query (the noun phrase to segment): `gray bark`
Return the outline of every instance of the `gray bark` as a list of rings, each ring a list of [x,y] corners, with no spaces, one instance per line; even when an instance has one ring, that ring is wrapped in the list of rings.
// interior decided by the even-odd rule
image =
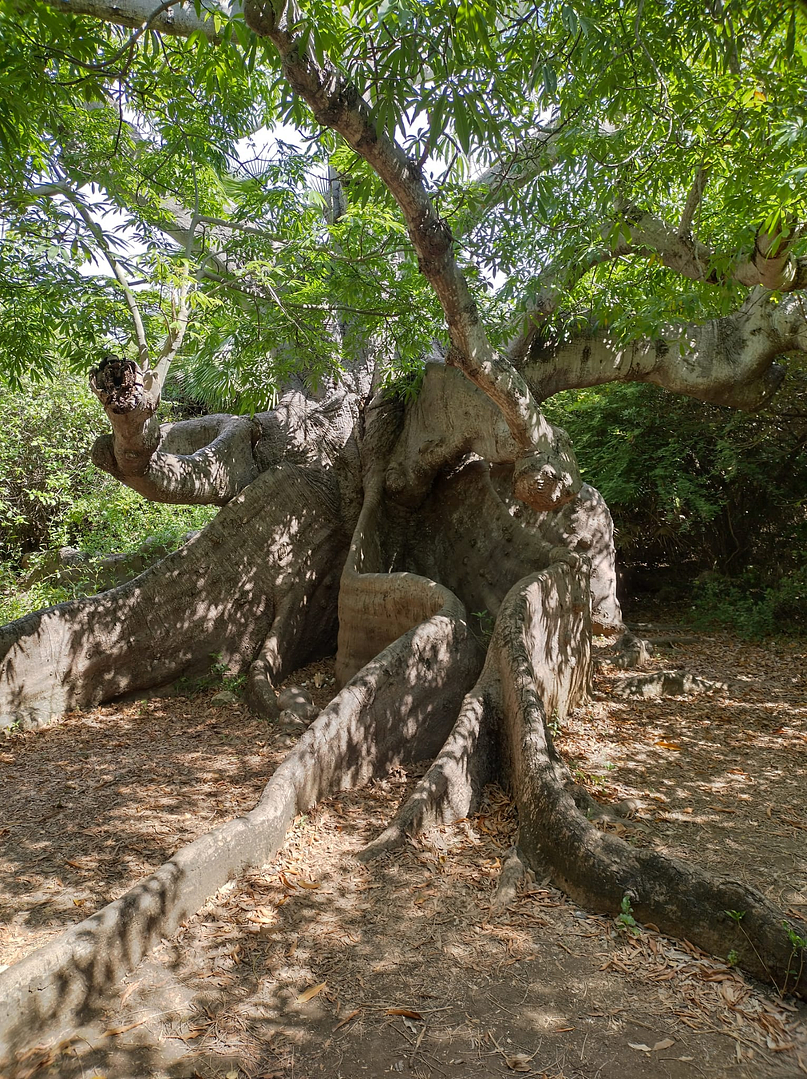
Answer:
[[[667,327],[658,339],[619,343],[608,330],[599,329],[586,336],[579,336],[566,343],[534,342],[523,375],[540,401],[564,389],[600,385],[612,382],[651,382],[666,389],[712,403],[750,410],[758,408],[772,396],[784,377],[784,368],[774,360],[788,351],[807,349],[807,327],[795,296],[774,305],[761,291],[755,291],[737,314],[700,324]]]
[[[205,0],[201,11],[198,15],[194,5],[177,0],[161,3],[156,0],[117,0],[113,3],[108,0],[45,0],[54,7],[78,15],[87,16],[118,25],[135,29],[146,27],[164,34],[186,37],[193,33],[201,33],[213,42],[221,41],[221,30],[215,26],[214,13],[218,14],[225,20],[240,10],[241,4],[220,3],[216,0]]]

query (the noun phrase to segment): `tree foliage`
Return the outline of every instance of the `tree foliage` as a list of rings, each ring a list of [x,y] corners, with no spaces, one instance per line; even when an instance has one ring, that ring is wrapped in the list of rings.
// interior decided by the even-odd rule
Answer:
[[[767,409],[752,415],[669,395],[651,385],[615,384],[594,390],[566,391],[547,405],[551,416],[567,428],[584,463],[585,478],[601,491],[619,524],[619,546],[626,563],[681,564],[695,571],[710,570],[726,574],[768,569],[774,577],[800,563],[807,535],[804,501],[807,477],[803,448],[807,442],[807,415],[804,379],[794,376],[794,390]]]
[[[562,296],[550,326],[556,335],[593,322],[624,338],[658,334],[668,321],[701,318],[736,307],[738,292],[729,270],[751,252],[758,228],[791,230],[802,214],[805,132],[803,15],[799,6],[746,2],[699,4],[557,2],[512,6],[491,2],[356,2],[349,4],[306,3],[299,7],[299,29],[316,59],[327,57],[371,103],[375,124],[394,135],[423,169],[434,201],[462,242],[462,260],[494,335],[502,343],[548,281]],[[382,339],[391,363],[410,367],[441,328],[439,310],[423,284],[390,196],[353,151],[314,123],[304,104],[288,90],[272,47],[249,32],[239,14],[222,24],[217,44],[198,33],[187,39],[122,28],[20,0],[0,11],[4,65],[0,85],[5,234],[0,292],[4,315],[4,370],[14,379],[26,371],[49,371],[60,340],[75,367],[89,366],[105,333],[133,340],[119,285],[86,277],[87,260],[102,259],[104,242],[116,249],[130,279],[145,282],[144,307],[156,324],[170,318],[165,285],[183,255],[190,254],[196,289],[183,378],[207,401],[260,405],[295,365],[320,376],[356,347],[332,332],[336,302],[349,312],[352,331]],[[697,181],[703,189],[688,226],[711,252],[706,281],[680,281],[650,249],[635,257],[612,257],[621,242],[629,245],[636,212],[650,212],[677,228]],[[322,212],[329,166],[349,182],[348,217],[329,224]],[[250,153],[246,139],[267,126],[281,135]],[[101,229],[94,232],[77,210],[80,202]]]

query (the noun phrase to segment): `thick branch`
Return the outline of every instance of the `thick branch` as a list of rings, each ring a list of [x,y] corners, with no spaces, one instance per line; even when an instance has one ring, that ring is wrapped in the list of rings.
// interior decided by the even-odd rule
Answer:
[[[779,386],[784,372],[774,361],[777,356],[793,350],[807,351],[807,326],[798,297],[787,297],[778,304],[770,303],[762,289],[755,291],[737,314],[701,324],[670,327],[664,336],[654,340],[643,339],[622,345],[603,329],[559,345],[534,344],[524,375],[539,400],[565,389],[599,385],[610,382],[652,382],[671,391],[721,405],[750,410],[760,407]]]
[[[693,183],[687,197],[679,226],[677,231],[679,238],[683,238],[691,233],[693,221],[703,198],[703,194],[711,172],[710,168],[699,166],[696,171]]]
[[[655,258],[672,271],[683,277],[712,284],[726,284],[733,281],[750,288],[760,285],[770,291],[794,292],[807,288],[807,257],[792,257],[791,249],[798,235],[795,231],[789,236],[757,234],[754,251],[750,259],[731,264],[726,268],[718,269],[717,265],[724,262],[709,248],[692,237],[686,229],[691,222],[688,215],[694,213],[698,204],[696,179],[678,231],[650,213],[636,211],[628,223],[629,239],[621,231],[601,248],[590,252],[573,267],[551,263],[541,276],[535,298],[522,318],[522,328],[508,346],[508,356],[515,365],[522,363],[546,319],[556,311],[566,291],[596,266],[621,257]],[[610,224],[603,232],[614,232]]]
[[[186,37],[194,33],[201,33],[213,43],[222,41],[221,20],[217,28],[215,16],[223,20],[240,11],[240,4],[219,3],[215,0],[204,0],[199,15],[195,6],[175,0],[168,4],[160,4],[153,0],[62,0],[44,0],[51,6],[63,12],[88,16],[117,25],[139,30],[147,24],[149,28],[164,34]]]
[[[548,318],[552,316],[559,307],[565,294],[593,268],[613,260],[623,254],[621,250],[603,248],[589,252],[575,264],[569,265],[566,261],[551,262],[541,275],[539,285],[528,311],[520,316],[520,327],[508,344],[507,354],[511,362],[520,367],[526,357],[533,342]]]
[[[151,500],[176,504],[226,504],[254,479],[258,471],[252,451],[261,431],[259,425],[248,417],[216,415],[160,427],[156,418],[160,385],[154,373],[142,370],[132,361],[109,355],[90,375],[90,384],[103,406],[112,426],[112,433],[100,437],[92,449],[92,459],[97,466]]]
[[[797,236],[795,230],[790,236],[758,232],[753,253],[749,259],[733,263],[726,269],[717,269],[715,264],[723,261],[709,248],[678,230],[674,230],[662,220],[649,213],[641,213],[629,221],[630,237],[619,254],[657,255],[665,266],[685,277],[717,284],[733,281],[750,288],[760,285],[769,290],[791,291],[807,287],[807,258],[793,258],[790,250]]]

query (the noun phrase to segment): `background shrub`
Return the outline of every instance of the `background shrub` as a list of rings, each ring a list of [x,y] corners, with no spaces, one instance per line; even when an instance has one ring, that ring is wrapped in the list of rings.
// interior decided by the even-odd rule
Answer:
[[[807,381],[797,368],[771,407],[754,414],[746,414],[666,393],[650,384],[618,384],[563,393],[544,404],[549,416],[570,433],[586,480],[601,490],[614,516],[619,557],[630,574],[640,568],[644,579],[664,581],[667,599],[671,577],[679,583],[678,596],[694,606],[696,616],[738,625],[746,635],[807,631]]]
[[[133,551],[150,535],[169,546],[178,546],[188,531],[203,527],[215,514],[216,508],[173,506],[151,503],[96,468],[89,460],[90,449],[97,436],[108,429],[101,407],[86,386],[86,378],[64,373],[54,383],[25,380],[19,391],[0,387],[0,624],[21,616],[29,611],[93,591],[91,576],[66,588],[47,578],[29,586],[28,579],[37,566],[37,555],[68,546],[96,555]],[[170,406],[166,406],[164,419],[170,418]]]

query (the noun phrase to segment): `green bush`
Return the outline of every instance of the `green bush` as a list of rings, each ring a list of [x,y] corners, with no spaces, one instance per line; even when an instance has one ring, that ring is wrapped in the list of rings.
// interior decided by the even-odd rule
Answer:
[[[616,543],[623,565],[641,569],[640,579],[664,580],[667,599],[686,596],[687,582],[693,580],[692,617],[701,623],[731,625],[745,637],[807,633],[807,380],[797,369],[769,408],[750,415],[670,394],[648,384],[614,384],[560,394],[544,404],[549,417],[570,433],[585,479],[600,490],[608,503],[616,525]]]
[[[4,560],[17,559],[26,552],[68,542],[59,531],[59,524],[79,493],[104,484],[89,460],[89,449],[101,426],[102,420],[97,405],[75,377],[65,376],[56,384],[27,382],[21,391],[0,390],[0,555]]]
[[[151,535],[167,546],[178,546],[187,531],[202,528],[215,514],[215,508],[161,505],[147,501],[91,464],[88,453],[97,435],[108,428],[103,413],[82,378],[64,373],[53,383],[26,381],[18,392],[0,387],[0,624],[20,617],[27,612],[93,591],[91,576],[66,588],[49,578],[30,585],[25,582],[37,564],[30,556],[68,546],[96,555],[132,551]],[[28,554],[24,568],[20,562]]]
[[[551,419],[565,427],[571,435],[585,479],[599,489],[609,504],[617,529],[617,544],[624,562],[651,565],[690,563],[694,573],[710,569],[732,577],[754,568],[770,587],[782,572],[804,566],[807,543],[807,454],[807,393],[797,377],[792,390],[776,400],[777,407],[755,414],[746,414],[670,394],[648,384],[618,384],[561,394],[545,404]]]
[[[712,573],[694,583],[691,621],[700,626],[726,626],[732,628],[741,638],[752,639],[775,635],[790,636],[807,636],[807,565],[780,579],[772,586],[766,586],[757,573],[750,571],[734,579]]]

